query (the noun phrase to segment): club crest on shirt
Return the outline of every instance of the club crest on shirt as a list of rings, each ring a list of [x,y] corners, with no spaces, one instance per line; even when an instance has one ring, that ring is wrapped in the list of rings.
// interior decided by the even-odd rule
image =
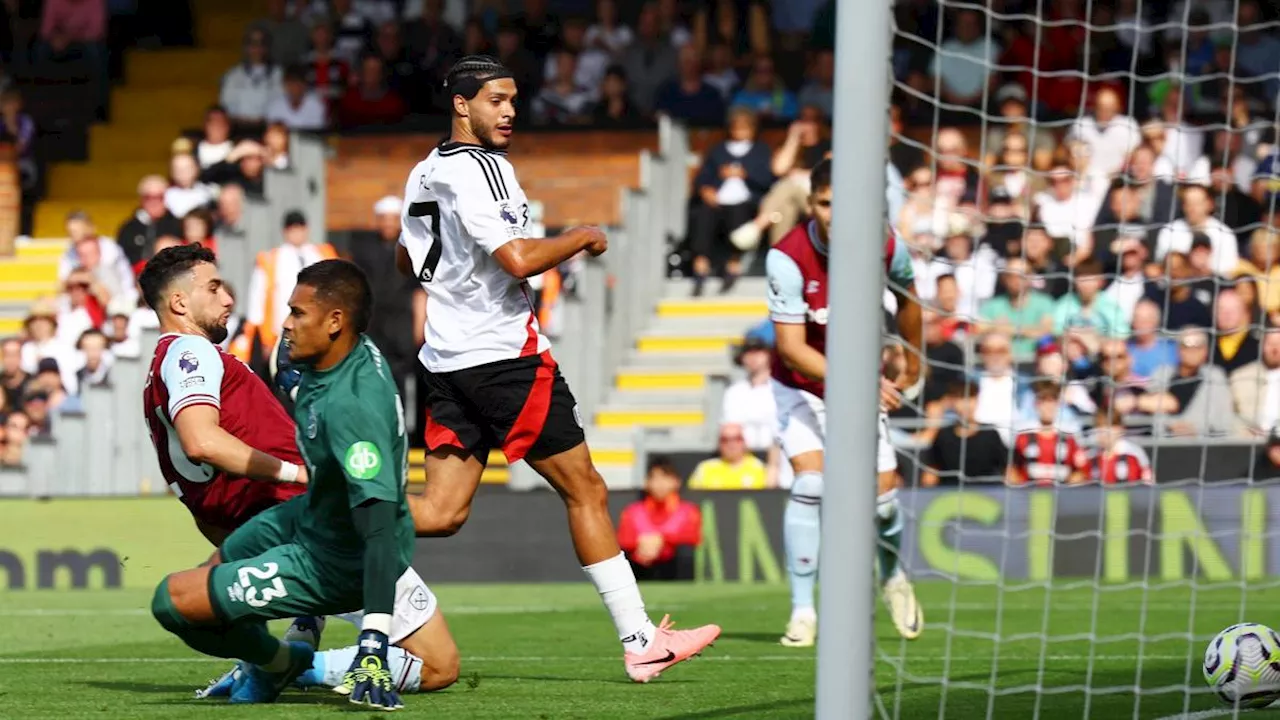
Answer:
[[[499,213],[503,220],[512,225],[519,225],[520,223],[519,218],[510,204],[504,201],[499,204]]]
[[[199,366],[199,362],[196,356],[193,352],[189,351],[183,351],[179,357],[178,362],[179,369],[189,374],[197,370]]]
[[[318,419],[314,404],[308,408],[308,422],[306,428],[306,434],[308,439],[314,440],[318,433]]]

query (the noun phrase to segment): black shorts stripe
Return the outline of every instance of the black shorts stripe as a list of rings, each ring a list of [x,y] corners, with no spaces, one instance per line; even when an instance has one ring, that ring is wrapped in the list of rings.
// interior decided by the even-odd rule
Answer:
[[[501,167],[497,162],[495,158],[490,155],[478,151],[474,151],[476,155],[480,156],[485,162],[489,164],[498,185],[503,199],[509,199],[510,195],[506,185],[504,176]]]

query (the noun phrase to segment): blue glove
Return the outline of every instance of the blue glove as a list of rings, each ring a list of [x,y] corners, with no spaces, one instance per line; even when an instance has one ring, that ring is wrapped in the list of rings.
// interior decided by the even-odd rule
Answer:
[[[277,346],[274,370],[274,382],[277,388],[295,402],[302,375],[301,369],[291,362],[290,345],[282,340]]]
[[[334,688],[335,692],[348,696],[350,702],[356,704],[366,704],[373,708],[385,710],[401,709],[403,705],[395,687],[395,682],[389,668],[387,658],[389,643],[387,635],[375,630],[365,630],[360,635],[357,642],[358,651],[340,685]]]

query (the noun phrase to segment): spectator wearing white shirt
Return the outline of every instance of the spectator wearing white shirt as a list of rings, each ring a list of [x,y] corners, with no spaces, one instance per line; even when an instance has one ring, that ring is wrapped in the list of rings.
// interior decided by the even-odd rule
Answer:
[[[1091,254],[1093,247],[1093,237],[1092,230],[1098,209],[1095,198],[1080,189],[1075,173],[1065,166],[1059,164],[1048,174],[1049,189],[1036,194],[1033,199],[1034,206],[1047,233],[1052,237],[1071,239],[1072,253],[1079,260]]]
[[[569,18],[563,23],[561,52],[568,52],[576,57],[576,63],[574,79],[576,86],[590,92],[593,98],[597,95],[605,74],[612,60],[611,56],[602,49],[585,46],[585,39],[587,28],[585,21],[578,18]],[[557,53],[552,53],[546,58],[543,74],[545,82],[552,82],[559,74],[560,68],[557,62]]]
[[[102,330],[107,339],[113,357],[135,359],[141,357],[140,344],[141,327],[130,321],[139,309],[136,302],[131,303],[122,298],[113,298],[107,308],[107,318],[103,325]]]
[[[1175,155],[1188,152],[1186,140],[1199,134],[1176,127],[1170,127],[1158,119],[1143,124],[1142,130],[1145,141],[1157,155],[1153,168],[1154,177],[1161,181],[1173,183],[1183,182],[1204,184],[1208,182],[1210,171],[1210,158],[1203,154],[1185,167],[1180,167],[1174,158]]]
[[[1111,88],[1103,87],[1095,94],[1093,115],[1079,118],[1068,132],[1068,139],[1080,139],[1090,146],[1090,171],[1096,174],[1109,176],[1122,169],[1130,153],[1141,144],[1141,129],[1132,117],[1121,114],[1122,104],[1120,96]]]
[[[1218,219],[1213,217],[1214,201],[1207,188],[1197,185],[1189,185],[1182,190],[1182,208],[1184,217],[1165,226],[1157,235],[1155,260],[1162,263],[1169,252],[1190,253],[1195,234],[1201,234],[1208,238],[1212,253],[1210,263],[1213,272],[1220,276],[1229,276],[1235,269],[1239,260],[1237,239],[1234,233]]]
[[[268,122],[282,124],[292,130],[321,130],[327,126],[327,109],[324,102],[317,93],[308,87],[305,70],[298,68],[290,68],[284,74],[283,79],[282,92],[274,97],[267,109],[266,118]]]
[[[974,419],[981,424],[992,426],[1000,435],[1008,447],[1015,422],[1019,387],[1018,379],[1014,370],[1011,339],[1001,332],[992,332],[983,336],[978,343],[981,362],[981,373],[978,380],[977,406],[974,412]]]
[[[26,339],[20,351],[20,366],[22,371],[30,375],[36,375],[41,360],[50,359],[54,360],[59,368],[67,368],[70,372],[62,376],[64,386],[69,381],[74,385],[73,352],[72,347],[64,343],[59,337],[58,326],[59,311],[56,301],[45,299],[36,302],[30,309],[24,324]]]
[[[585,47],[599,49],[617,59],[635,38],[629,27],[619,22],[616,0],[596,0],[596,22],[587,29],[584,40]]]
[[[1173,169],[1175,180],[1190,180],[1193,169],[1204,155],[1204,136],[1201,130],[1187,125],[1182,119],[1191,112],[1186,96],[1180,87],[1174,86],[1167,90],[1160,106],[1160,119],[1151,121],[1148,126],[1163,130],[1164,142],[1160,154]],[[1203,172],[1203,176],[1207,177],[1207,172]],[[1144,134],[1148,127],[1144,126]]]
[[[1144,268],[1148,254],[1147,248],[1140,237],[1121,235],[1117,241],[1117,247],[1113,250],[1119,259],[1117,275],[1102,293],[1112,297],[1120,307],[1125,318],[1131,321],[1137,304],[1144,296],[1146,279]]]
[[[196,146],[196,157],[202,170],[225,160],[232,150],[235,144],[230,140],[231,127],[229,117],[226,110],[220,106],[213,106],[206,111],[204,126],[204,135]]]
[[[934,279],[946,273],[954,276],[958,290],[957,311],[961,316],[970,319],[978,319],[980,303],[994,295],[997,280],[996,259],[993,252],[986,246],[975,247],[974,229],[966,216],[957,213],[952,216],[947,238],[944,242],[942,253],[932,261],[929,273]]]
[[[83,332],[79,338],[76,346],[78,362],[76,374],[77,382],[77,393],[81,393],[87,388],[107,385],[110,371],[115,359],[110,350],[108,338],[98,329],[92,328]]]
[[[67,250],[58,260],[58,281],[63,282],[76,267],[83,266],[89,268],[114,296],[118,293],[132,290],[134,283],[132,269],[121,247],[112,239],[100,237],[90,216],[82,211],[74,211],[68,215],[65,226],[69,243]],[[80,248],[81,242],[86,244],[84,248]]]
[[[1229,377],[1236,412],[1255,434],[1263,435],[1273,433],[1280,428],[1280,329],[1272,329],[1263,334],[1259,359],[1234,371]]]
[[[983,32],[982,17],[976,10],[965,9],[958,12],[955,19],[955,36],[943,42],[932,61],[931,74],[940,80],[942,98],[945,102],[957,105],[975,107],[981,104],[985,88],[998,86],[994,77],[994,65],[1001,52],[1000,45],[991,34]]]
[[[165,190],[164,199],[166,208],[174,217],[181,218],[194,210],[211,206],[217,198],[213,186],[199,181],[200,169],[196,158],[190,154],[179,154],[172,156],[170,163],[170,186]]]
[[[739,349],[734,362],[745,371],[745,376],[734,382],[725,390],[720,424],[732,423],[742,425],[748,448],[754,451],[770,450],[774,445],[777,417],[771,382],[771,347],[763,339],[755,336],[748,336]]]
[[[269,62],[269,41],[262,29],[250,29],[247,34],[244,46],[244,59],[225,73],[221,81],[220,104],[234,121],[253,124],[263,120],[271,98],[280,91],[282,73],[280,68]]]

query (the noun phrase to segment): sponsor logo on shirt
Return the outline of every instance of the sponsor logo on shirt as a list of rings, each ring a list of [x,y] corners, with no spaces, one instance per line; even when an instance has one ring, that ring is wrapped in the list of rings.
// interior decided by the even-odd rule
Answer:
[[[184,379],[179,384],[180,389],[189,389],[198,386],[203,386],[205,383],[205,378],[201,375],[195,375]]]
[[[366,480],[376,477],[381,469],[382,461],[377,448],[372,442],[360,441],[351,445],[345,453],[344,466],[349,476],[357,479]]]
[[[189,374],[197,370],[199,366],[199,362],[196,356],[193,352],[188,350],[181,353],[178,360],[178,368],[184,372]]]

